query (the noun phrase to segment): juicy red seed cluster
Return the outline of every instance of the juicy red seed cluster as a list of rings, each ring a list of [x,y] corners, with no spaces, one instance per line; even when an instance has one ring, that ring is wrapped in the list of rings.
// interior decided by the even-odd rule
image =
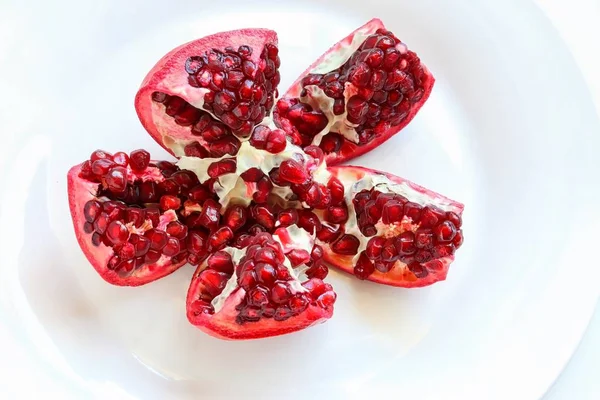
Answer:
[[[97,197],[84,204],[84,232],[91,234],[91,241],[94,246],[103,245],[113,247],[114,253],[107,266],[121,274],[128,274],[137,268],[157,262],[162,255],[170,257],[173,264],[186,260],[196,265],[203,261],[210,250],[217,245],[224,235],[228,241],[234,236],[218,230],[220,205],[215,201],[214,195],[206,186],[201,184],[193,172],[179,169],[176,165],[166,161],[153,162],[146,150],[134,150],[128,155],[121,152],[113,154],[97,149],[81,167],[80,177],[99,183]],[[174,212],[177,218],[159,229],[160,220],[166,211]],[[108,168],[98,169],[98,163],[103,167],[108,164]],[[149,180],[144,176],[154,176],[155,180]],[[218,222],[214,226],[213,218]]]
[[[273,107],[274,99],[277,95],[276,87],[280,83],[278,48],[273,44],[266,44],[258,62],[252,61],[251,57],[253,50],[248,46],[240,46],[237,50],[229,47],[221,51],[213,48],[200,56],[193,56],[187,59],[185,65],[189,84],[196,88],[205,88],[209,89],[204,98],[204,109],[213,113],[226,125],[236,133],[242,136],[248,136],[256,124],[260,123]]]
[[[255,128],[249,140],[252,146],[258,149],[265,150],[271,153],[276,154],[282,152],[285,148],[287,143],[286,134],[282,129],[276,129],[272,130],[266,126],[260,125]]]
[[[153,101],[164,105],[166,114],[174,118],[175,123],[182,126],[191,126],[190,131],[194,136],[198,137],[198,141],[194,141],[187,144],[184,149],[185,156],[204,158],[209,157],[218,158],[227,155],[236,155],[241,145],[240,141],[232,132],[230,128],[223,123],[215,119],[207,112],[194,107],[183,99],[177,96],[170,96],[164,93],[159,92],[155,92],[152,96]]]
[[[238,286],[246,292],[244,299],[236,307],[238,314],[235,321],[239,324],[258,321],[262,318],[272,318],[278,321],[284,321],[303,312],[312,303],[327,308],[331,306],[335,300],[335,296],[330,285],[324,283],[319,279],[312,279],[302,284],[308,291],[297,292],[292,288],[291,283],[294,279],[287,268],[283,264],[285,257],[281,245],[267,233],[261,233],[251,238],[245,254],[235,266],[229,254],[223,251],[211,255],[207,261],[207,268],[199,274],[198,279],[200,286],[200,292],[199,297],[192,306],[197,313],[215,313],[211,301],[221,293],[232,276],[235,267]],[[322,258],[322,249],[320,254]]]
[[[359,137],[359,145],[368,143],[387,128],[400,124],[407,118],[414,104],[420,101],[424,95],[427,76],[424,71],[418,56],[407,48],[393,33],[380,28],[376,33],[369,36],[353,54],[343,66],[325,74],[309,74],[302,81],[303,90],[299,96],[304,97],[312,87],[317,86],[329,97],[334,99],[333,114],[340,115],[347,111],[347,120],[354,125]],[[296,99],[281,99],[277,105],[277,113],[284,118],[282,125],[290,123],[294,129],[290,129],[293,142],[299,145],[310,144],[314,136],[325,128],[327,120],[323,113],[314,110],[308,105],[300,102]],[[335,133],[336,140],[329,138],[321,142],[320,146],[327,153],[338,151],[343,138]],[[351,83],[357,92],[346,101],[344,95],[345,83]]]
[[[353,202],[358,218],[359,228],[364,235],[371,238],[367,244],[365,249],[360,255],[355,267],[355,275],[361,279],[365,279],[376,270],[383,273],[389,272],[397,261],[401,261],[419,278],[427,276],[430,261],[453,255],[456,249],[462,245],[463,239],[461,227],[462,221],[459,215],[450,211],[446,212],[433,205],[424,206],[409,201],[402,195],[391,193],[383,193],[372,189],[360,191],[354,198]],[[378,223],[399,225],[405,222],[416,228],[414,231],[401,229],[398,235],[391,237],[374,236],[378,233],[374,225]],[[335,241],[331,249],[340,254],[348,254],[335,248]],[[341,250],[347,250],[349,241],[346,237],[346,246]],[[359,249],[357,245],[353,255]],[[438,268],[435,262],[432,268]]]

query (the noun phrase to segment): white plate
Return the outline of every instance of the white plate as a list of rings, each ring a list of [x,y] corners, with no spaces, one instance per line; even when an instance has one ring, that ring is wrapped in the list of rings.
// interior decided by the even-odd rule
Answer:
[[[308,1],[260,6],[263,2],[138,1],[38,2],[35,6],[3,5],[0,15],[0,100],[3,162],[0,231],[1,366],[4,389],[23,396],[44,390],[45,396],[164,399],[241,397],[286,398],[360,398],[378,396],[413,399],[533,399],[542,396],[573,352],[599,296],[600,270],[590,255],[597,249],[598,205],[599,124],[583,80],[565,45],[540,11],[528,2],[412,1]],[[103,282],[90,267],[76,244],[67,207],[65,171],[98,147],[113,150],[146,147],[158,156],[166,156],[141,128],[133,108],[133,96],[147,69],[171,47],[205,34],[234,27],[259,26],[275,28],[280,34],[283,88],[324,49],[372,16],[378,16],[422,57],[438,80],[429,102],[406,130],[355,163],[394,172],[464,202],[466,240],[446,281],[424,289],[404,290],[364,283],[332,271],[330,279],[339,295],[334,318],[325,324],[291,335],[266,340],[232,343],[210,338],[186,323],[184,299],[192,269],[188,267],[159,282],[136,289],[113,287]]]

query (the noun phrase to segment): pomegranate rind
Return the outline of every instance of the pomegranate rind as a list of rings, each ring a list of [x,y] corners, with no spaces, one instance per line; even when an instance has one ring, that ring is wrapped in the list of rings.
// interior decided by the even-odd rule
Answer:
[[[423,263],[428,268],[429,274],[423,278],[418,278],[399,260],[392,270],[386,273],[375,270],[366,280],[391,286],[409,288],[424,287],[446,279],[450,265],[455,260],[453,255]],[[430,199],[432,203],[443,203],[449,205],[452,211],[461,216],[464,209],[463,204],[405,179],[389,173],[357,166],[336,166],[327,168],[332,175],[337,176],[342,172],[352,176],[357,181],[368,175],[383,175],[394,183],[405,184]],[[354,256],[347,256],[334,253],[327,243],[319,243],[324,249],[324,260],[335,268],[353,275],[354,263]]]
[[[240,325],[235,320],[239,312],[235,307],[242,302],[246,293],[243,288],[236,288],[225,301],[223,306],[216,314],[195,314],[190,306],[198,297],[200,292],[198,276],[205,269],[205,265],[200,265],[197,270],[191,282],[187,296],[187,317],[190,323],[213,337],[225,340],[244,340],[265,338],[282,335],[302,330],[324,322],[333,316],[333,306],[326,309],[313,304],[309,305],[305,311],[284,321],[276,321],[271,318],[263,318],[256,322],[246,322]]]
[[[366,153],[385,142],[409,124],[430,96],[435,82],[435,79],[427,67],[421,62],[423,70],[424,92],[421,100],[413,105],[405,119],[400,124],[390,127],[382,133],[366,144],[360,146],[344,139],[342,146],[337,152],[326,155],[325,159],[328,165],[337,165]],[[382,21],[378,18],[374,18],[355,30],[346,37],[334,45],[305,70],[283,95],[282,98],[299,98],[302,90],[302,80],[327,59],[330,55],[351,44],[354,38],[358,33],[363,34],[370,34],[374,33],[379,29],[386,29]],[[278,122],[278,114],[274,112],[274,120]]]
[[[158,91],[173,96],[179,96],[192,105],[202,102],[204,92],[200,89],[192,87],[187,83],[188,75],[185,69],[185,62],[191,56],[202,54],[211,49],[223,49],[229,46],[236,48],[242,45],[248,45],[254,49],[250,59],[258,64],[263,47],[268,43],[277,45],[277,33],[268,29],[254,28],[235,30],[217,33],[184,44],[172,50],[160,59],[146,75],[135,97],[135,108],[142,125],[155,141],[171,154],[178,157],[184,154],[176,154],[173,148],[183,148],[185,144],[196,141],[197,137],[192,134],[189,127],[177,125],[172,118],[165,114],[163,106],[152,100],[152,93]]]
[[[145,265],[126,276],[121,276],[116,272],[107,268],[107,262],[114,253],[112,248],[106,246],[102,243],[97,247],[92,244],[90,234],[86,234],[83,230],[83,224],[85,220],[83,212],[85,204],[90,200],[94,199],[97,192],[98,184],[79,177],[82,163],[71,168],[67,175],[67,182],[69,206],[76,238],[81,249],[92,266],[103,279],[109,283],[119,286],[140,286],[169,275],[184,265],[186,261],[176,264],[166,263],[157,263]]]

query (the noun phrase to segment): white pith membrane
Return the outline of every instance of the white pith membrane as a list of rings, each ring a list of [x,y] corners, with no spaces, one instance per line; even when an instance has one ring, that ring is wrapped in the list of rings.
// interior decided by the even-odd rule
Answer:
[[[397,183],[392,181],[386,176],[382,174],[367,173],[358,180],[355,171],[338,169],[337,177],[343,185],[345,190],[345,202],[348,207],[348,219],[344,224],[345,233],[355,236],[360,243],[357,253],[352,259],[353,266],[357,262],[360,255],[366,248],[368,242],[372,237],[381,236],[386,238],[395,237],[405,231],[410,231],[414,232],[418,229],[420,224],[413,224],[411,219],[405,215],[401,221],[390,224],[384,224],[381,220],[376,223],[377,234],[371,237],[364,236],[359,229],[357,217],[352,200],[360,191],[374,189],[382,193],[389,193],[400,194],[409,200],[422,206],[433,205],[444,211],[451,211],[460,215],[462,210],[452,203],[441,198],[427,195],[417,190],[406,183]],[[324,210],[314,210],[320,219],[324,220]],[[399,260],[394,263],[394,268],[399,265],[407,265]],[[317,239],[317,244],[324,246],[330,246]],[[324,180],[325,173],[319,177]]]
[[[314,243],[314,239],[304,230],[294,225],[284,228],[280,228],[272,235],[274,240],[278,242],[282,247],[285,253],[293,248],[300,248],[306,250],[310,253]],[[246,248],[240,249],[232,247],[227,247],[222,250],[230,254],[234,265],[233,275],[229,278],[223,291],[211,301],[215,314],[223,308],[226,300],[236,289],[243,290],[242,288],[238,287],[236,269],[235,267],[246,253]],[[292,294],[308,291],[300,284],[308,279],[305,272],[309,267],[303,264],[293,268],[288,258],[286,256],[283,263],[293,279],[288,282]],[[289,236],[293,244],[291,248],[287,239],[280,237],[285,234]]]

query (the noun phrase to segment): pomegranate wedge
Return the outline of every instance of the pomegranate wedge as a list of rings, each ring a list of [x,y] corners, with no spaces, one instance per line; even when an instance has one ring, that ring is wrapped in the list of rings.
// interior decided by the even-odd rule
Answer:
[[[144,127],[159,144],[176,156],[215,157],[237,154],[240,146],[240,138],[249,136],[255,126],[271,113],[280,79],[278,70],[280,63],[278,53],[276,32],[265,29],[241,29],[211,35],[188,43],[176,48],[161,58],[144,79],[135,99],[136,111]]]
[[[189,321],[203,331],[218,338],[233,340],[262,338],[294,332],[325,321],[332,316],[336,295],[330,285],[317,278],[307,279],[303,272],[304,263],[293,268],[294,260],[301,251],[308,255],[313,246],[310,236],[296,226],[292,228],[279,228],[274,235],[267,233],[259,233],[250,240],[248,246],[242,249],[228,248],[213,254],[197,270],[191,283],[187,297],[187,314]]]
[[[387,30],[379,19],[373,19],[336,44],[307,69],[292,85],[278,102],[274,114],[276,124],[288,132],[293,143],[301,146],[318,145],[324,150],[329,165],[338,164],[367,152],[383,143],[403,128],[411,121],[430,95],[435,79],[416,54],[412,51],[391,32]]]
[[[317,237],[325,252],[324,259],[331,264],[359,278],[394,286],[409,287],[426,286],[446,278],[449,266],[454,259],[454,253],[463,244],[463,234],[461,229],[463,205],[399,177],[366,168],[348,166],[344,167],[330,167],[331,180],[338,189],[331,206],[325,211],[317,211],[323,222]]]
[[[125,286],[137,286],[156,280],[173,272],[188,261],[196,265],[206,257],[206,239],[208,230],[188,228],[184,217],[187,208],[209,210],[208,202],[216,203],[211,192],[201,184],[193,173],[183,170],[168,161],[151,161],[149,153],[144,150],[136,150],[128,154],[121,152],[111,154],[97,149],[85,163],[72,167],[68,173],[68,190],[70,211],[78,243],[86,256],[98,273],[109,283]]]

